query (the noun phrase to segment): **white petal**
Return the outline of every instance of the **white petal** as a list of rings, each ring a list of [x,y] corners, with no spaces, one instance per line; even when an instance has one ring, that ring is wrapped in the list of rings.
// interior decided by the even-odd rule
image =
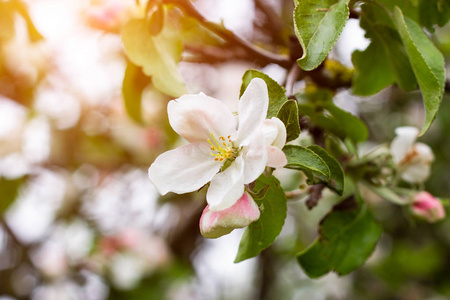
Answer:
[[[285,154],[282,150],[277,147],[273,146],[267,146],[267,155],[268,153],[267,166],[270,167],[275,168],[284,167],[287,163],[287,159]]]
[[[413,148],[418,154],[418,157],[419,155],[421,161],[432,163],[430,162],[434,161],[434,155],[432,149],[427,145],[423,143],[416,143]]]
[[[210,145],[207,143],[192,143],[166,152],[160,155],[150,167],[148,171],[149,177],[161,195],[165,195],[167,192],[184,193],[191,192],[197,190],[210,181],[219,170],[222,163],[213,160],[215,159],[210,154]]]
[[[216,212],[211,211],[208,205],[205,209],[200,220],[200,228],[202,235],[208,238],[216,238],[229,233],[236,228],[242,228],[247,226],[260,218],[260,212],[258,206],[248,193],[244,193],[233,206],[224,210]]]
[[[266,83],[261,78],[253,78],[241,98],[238,104],[239,123],[237,141],[238,145],[246,145],[256,130],[261,126],[263,121],[266,117],[269,103],[268,92]]]
[[[412,164],[407,166],[403,170],[401,174],[402,179],[410,183],[419,183],[423,182],[429,177],[430,173],[430,164],[428,163],[419,162],[419,163]]]
[[[204,142],[211,137],[212,132],[216,137],[232,135],[236,134],[236,121],[234,116],[224,103],[202,93],[197,95],[185,95],[175,100],[170,101],[168,105],[168,110],[169,122],[174,130],[189,142]]]
[[[252,182],[258,178],[264,171],[267,163],[267,148],[265,143],[264,136],[262,130],[258,130],[255,134],[252,140],[250,140],[249,145],[244,147],[242,151],[242,156],[244,160],[244,183],[247,184]]]
[[[208,189],[206,198],[212,212],[226,209],[230,207],[241,197],[244,192],[244,161],[240,155],[226,170],[217,174],[211,181],[210,187]]]
[[[270,118],[272,119],[265,119],[263,122],[263,130],[265,137],[266,145],[271,145],[277,147],[281,150],[283,148],[286,142],[286,139],[287,135],[285,126],[283,122],[279,119],[275,117]]]
[[[395,131],[397,136],[393,140],[390,147],[391,153],[392,153],[394,162],[398,163],[403,160],[406,155],[413,145],[419,134],[419,130],[415,127],[411,127],[405,126],[407,127],[398,127]]]

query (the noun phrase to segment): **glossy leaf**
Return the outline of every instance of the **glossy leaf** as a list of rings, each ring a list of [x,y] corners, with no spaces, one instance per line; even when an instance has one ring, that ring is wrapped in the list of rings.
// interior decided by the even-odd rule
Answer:
[[[277,116],[285,125],[287,133],[287,137],[286,142],[294,140],[298,137],[300,133],[300,129],[298,113],[298,109],[297,102],[293,100],[288,100],[280,109]]]
[[[312,151],[322,158],[322,159],[327,165],[330,171],[330,176],[328,181],[326,182],[327,186],[333,190],[340,195],[342,195],[344,190],[344,173],[340,164],[340,163],[325,150],[317,145],[313,145],[308,147]]]
[[[261,208],[261,215],[259,219],[248,226],[245,231],[242,237],[237,255],[234,262],[236,263],[255,256],[272,244],[280,233],[285,221],[287,211],[286,196],[277,179],[272,176],[261,175],[256,182],[254,191],[261,191],[267,188],[263,200],[255,200]]]
[[[419,14],[419,18],[420,24],[424,26],[433,33],[434,31],[434,25],[437,25],[441,27],[447,24],[450,19],[450,2],[447,0],[419,0],[419,6],[418,4]]]
[[[360,26],[366,31],[366,37],[371,39],[371,43],[367,49],[363,52],[355,51],[352,58],[356,71],[353,90],[355,94],[367,96],[375,93],[392,83],[392,76],[403,90],[410,91],[416,89],[417,83],[416,79],[406,52],[403,45],[401,38],[396,29],[393,21],[389,13],[386,9],[374,2],[367,2],[362,5]]]
[[[313,151],[307,148],[301,146],[295,145],[286,145],[283,149],[283,151],[286,155],[288,163],[285,167],[291,169],[299,170],[303,171],[308,178],[311,184],[322,182],[327,182],[330,177],[330,170],[328,166],[324,160],[318,155]]]
[[[178,97],[186,93],[186,89],[182,78],[178,70],[178,63],[181,57],[182,47],[181,41],[177,32],[168,26],[164,26],[163,30],[159,35],[153,36],[148,27],[148,22],[144,19],[135,19],[128,22],[122,29],[122,39],[126,53],[131,62],[136,65],[142,67],[144,73],[148,76],[152,76],[152,81],[155,87],[162,92],[173,97]]]
[[[443,56],[425,34],[417,23],[403,16],[402,12],[397,6],[394,10],[394,19],[396,27],[400,35],[409,58],[414,72],[416,76],[423,97],[425,109],[425,119],[421,130],[421,134],[425,133],[433,121],[439,108],[443,96],[445,84],[445,77],[444,60]]]
[[[382,228],[374,219],[367,207],[363,203],[359,208],[351,198],[335,206],[331,212],[321,221],[319,232],[319,236],[312,245],[298,254],[297,259],[299,263],[307,275],[312,278],[316,278],[322,276],[331,271],[335,271],[337,274],[342,275],[348,274],[363,264],[369,257],[373,251],[382,232]]]
[[[267,116],[267,118],[276,117],[278,112],[285,102],[288,100],[285,94],[285,89],[281,86],[274,80],[267,75],[260,71],[253,69],[248,69],[244,74],[242,80],[242,84],[240,90],[240,96],[242,96],[250,82],[254,78],[259,78],[263,79],[266,83],[268,88],[269,98],[269,106]]]
[[[302,69],[308,71],[317,68],[323,61],[331,50],[338,39],[349,17],[349,11],[347,1],[341,0],[327,0],[311,1],[299,1],[294,11],[294,26],[295,32],[303,48],[303,56],[296,61]]]
[[[355,70],[352,87],[353,89],[353,93],[357,95],[366,96],[372,95],[387,87],[395,82],[395,77],[388,64],[379,62],[387,62],[388,60],[382,43],[377,40],[372,42],[364,51],[354,51],[352,55],[352,60]]]
[[[359,142],[363,142],[367,139],[368,135],[368,131],[366,126],[363,121],[362,121],[357,117],[350,113],[338,107],[331,102],[325,105],[326,110],[333,116],[339,126],[342,127],[345,133],[346,137],[350,138],[355,143]]]
[[[151,82],[150,78],[143,73],[141,68],[131,63],[128,63],[123,81],[122,90],[125,108],[129,116],[138,123],[142,123],[141,106],[141,102],[142,93],[145,87]]]

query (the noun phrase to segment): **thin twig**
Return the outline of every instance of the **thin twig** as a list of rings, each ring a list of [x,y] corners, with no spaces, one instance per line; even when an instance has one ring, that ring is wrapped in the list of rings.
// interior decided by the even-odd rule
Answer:
[[[310,190],[310,195],[306,202],[306,205],[310,210],[316,206],[317,206],[319,199],[323,198],[322,197],[322,191],[325,187],[325,184],[321,183],[319,184],[317,184],[310,187],[309,192]]]
[[[293,93],[294,85],[296,81],[300,74],[301,70],[296,62],[295,62],[290,69],[286,79],[286,83],[285,85],[286,91],[286,95],[288,96],[293,95]]]
[[[261,48],[259,48],[238,36],[231,31],[227,29],[221,24],[217,24],[209,21],[194,7],[190,1],[184,0],[164,0],[165,3],[176,5],[188,15],[196,19],[202,26],[220,37],[229,43],[243,48],[247,51],[249,55],[253,56],[255,60],[258,60],[266,64],[273,63],[279,64],[281,67],[289,68],[291,64],[288,58],[284,56],[269,52]]]

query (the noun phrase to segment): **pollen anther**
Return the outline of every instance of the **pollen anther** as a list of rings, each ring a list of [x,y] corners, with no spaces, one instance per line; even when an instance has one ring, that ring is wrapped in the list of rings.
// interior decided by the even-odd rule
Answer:
[[[211,139],[207,139],[208,143],[211,145],[210,149],[216,152],[211,152],[210,154],[215,157],[214,160],[217,161],[223,161],[226,159],[231,158],[233,157],[233,153],[234,151],[232,142],[230,138],[231,136],[232,135],[228,136],[228,143],[227,143],[225,138],[221,135],[218,139],[215,138],[213,133],[211,133]],[[218,140],[221,140],[224,142],[219,143]]]

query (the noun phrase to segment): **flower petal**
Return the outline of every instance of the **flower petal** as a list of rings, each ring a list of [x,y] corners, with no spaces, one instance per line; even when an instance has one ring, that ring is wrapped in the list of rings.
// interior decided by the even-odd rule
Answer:
[[[269,102],[267,85],[266,85],[265,81],[259,78],[253,78],[241,98],[238,104],[239,124],[237,138],[237,143],[242,146],[247,145],[253,134],[262,124],[263,120],[266,118]]]
[[[193,144],[184,145],[173,150],[168,151],[160,155],[150,167],[148,171],[149,177],[161,195],[165,195],[167,192],[184,193],[191,192],[197,190],[210,181],[219,170],[222,163],[214,160],[210,153],[209,143],[191,143]]]
[[[277,147],[273,146],[267,146],[267,155],[268,157],[266,166],[274,168],[284,167],[287,163],[287,159],[285,154],[282,150]]]
[[[168,114],[170,124],[175,131],[189,142],[204,142],[211,137],[212,132],[216,137],[232,135],[236,134],[236,120],[232,113],[223,102],[201,93],[197,95],[185,95],[175,100],[170,101],[168,105]]]
[[[434,155],[432,150],[427,144],[421,143],[417,143],[415,144],[414,144],[413,148],[420,158],[421,161],[430,163],[434,161]]]
[[[266,145],[271,145],[279,148],[279,150],[283,148],[286,142],[287,135],[285,126],[283,122],[279,119],[275,117],[270,118],[272,119],[265,119],[263,122],[263,130],[265,138]]]
[[[401,176],[404,181],[411,183],[419,183],[423,182],[429,177],[430,173],[430,164],[428,163],[423,162],[419,162],[417,163],[411,164],[402,169]]]
[[[200,222],[200,229],[203,236],[207,238],[217,238],[226,234],[230,233],[233,229],[246,227],[253,222],[259,219],[260,213],[258,206],[248,193],[244,193],[233,206],[224,210],[215,212],[210,210],[208,205],[204,210]]]
[[[262,130],[258,130],[250,141],[248,146],[244,146],[242,150],[242,156],[244,160],[244,184],[250,183],[257,179],[264,171],[267,163],[267,150]]]
[[[397,136],[392,140],[390,148],[393,158],[394,162],[397,163],[401,162],[405,157],[413,145],[419,134],[419,130],[414,127],[406,126],[404,127],[398,127],[395,131]]]
[[[241,197],[244,192],[244,159],[240,156],[235,159],[235,160],[225,171],[218,173],[212,180],[206,196],[211,211],[218,211],[226,209],[232,206]]]

